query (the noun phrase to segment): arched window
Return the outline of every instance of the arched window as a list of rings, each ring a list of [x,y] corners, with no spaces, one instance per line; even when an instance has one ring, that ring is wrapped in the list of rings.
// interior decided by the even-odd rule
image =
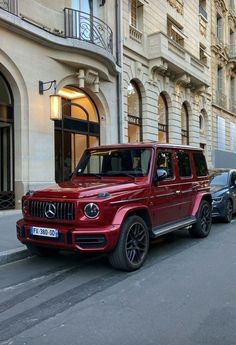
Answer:
[[[202,111],[199,116],[199,127],[200,133],[204,135],[205,133],[205,119],[204,114]]]
[[[99,145],[100,129],[99,118],[97,110],[94,103],[92,101],[84,92],[79,89],[72,86],[68,86],[58,91],[62,98],[62,121],[55,121],[55,178],[57,182],[68,180],[71,173],[75,168],[84,150],[89,147]]]
[[[158,111],[159,115],[158,128],[158,141],[161,143],[168,143],[168,109],[166,99],[164,95],[162,94],[161,93],[158,99]]]
[[[137,86],[134,82],[131,81],[128,87],[127,93],[128,113],[128,141],[131,142],[137,142],[142,141],[142,121],[141,116],[142,110],[141,97],[140,92]]]
[[[187,107],[185,103],[183,103],[181,111],[181,132],[182,144],[184,145],[188,145],[189,143],[189,125],[188,112]]]
[[[13,157],[14,149],[13,145],[14,139],[14,121],[13,104],[13,100],[12,93],[8,84],[5,78],[0,73],[0,209],[10,209],[14,208],[15,204],[14,189],[14,161]]]

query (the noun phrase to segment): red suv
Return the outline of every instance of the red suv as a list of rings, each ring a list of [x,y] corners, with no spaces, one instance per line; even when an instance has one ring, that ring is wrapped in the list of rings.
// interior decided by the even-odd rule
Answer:
[[[85,252],[107,252],[110,263],[116,268],[129,271],[139,269],[146,259],[150,240],[167,233],[187,226],[192,237],[205,237],[209,234],[211,227],[211,204],[212,200],[208,184],[208,172],[205,158],[201,150],[192,147],[153,143],[147,144],[133,144],[105,146],[87,149],[81,159],[69,182],[64,182],[43,190],[29,192],[22,199],[22,206],[23,218],[17,222],[17,238],[26,245],[33,254],[44,255],[61,249]]]

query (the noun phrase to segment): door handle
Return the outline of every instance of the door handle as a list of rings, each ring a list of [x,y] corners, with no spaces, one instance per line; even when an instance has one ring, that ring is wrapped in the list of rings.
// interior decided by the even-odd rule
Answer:
[[[181,194],[181,192],[182,191],[178,190],[176,191],[175,192],[176,196],[177,195]]]

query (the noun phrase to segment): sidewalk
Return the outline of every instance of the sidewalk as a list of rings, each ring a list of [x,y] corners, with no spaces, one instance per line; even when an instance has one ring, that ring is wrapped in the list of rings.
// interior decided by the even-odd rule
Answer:
[[[18,241],[16,235],[16,221],[22,217],[21,210],[7,210],[5,211],[0,211],[0,232],[1,236],[0,245],[0,265],[2,265],[14,261],[22,259],[30,255],[25,246]]]

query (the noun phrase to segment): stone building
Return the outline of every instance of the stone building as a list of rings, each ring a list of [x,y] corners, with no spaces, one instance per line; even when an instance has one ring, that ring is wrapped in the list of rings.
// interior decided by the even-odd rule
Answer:
[[[236,2],[233,0],[223,1],[225,0],[215,0],[211,2],[211,25],[212,29],[211,44],[211,67],[212,75],[211,79],[212,91],[212,130],[213,142],[212,159],[215,167],[236,167]]]
[[[235,99],[235,51],[235,1],[231,0],[157,0],[60,0],[56,1],[38,0],[0,0],[0,210],[20,207],[22,195],[27,191],[68,179],[82,153],[84,148],[96,145],[124,142],[155,141],[193,145],[204,149],[209,166],[235,166],[236,138]]]
[[[123,136],[125,141],[154,140],[178,144],[187,144],[203,147],[210,163],[211,161],[211,66],[210,62],[211,50],[210,37],[211,27],[209,21],[211,7],[209,1],[177,0],[148,1],[144,0],[123,0],[123,85],[124,127]]]
[[[67,179],[81,155],[84,148],[102,143],[116,143],[120,141],[118,128],[120,128],[121,81],[120,28],[121,18],[120,1],[114,0],[60,0],[56,1],[38,0],[1,0],[0,5],[0,209],[16,208],[20,207],[21,197],[26,191]]]

